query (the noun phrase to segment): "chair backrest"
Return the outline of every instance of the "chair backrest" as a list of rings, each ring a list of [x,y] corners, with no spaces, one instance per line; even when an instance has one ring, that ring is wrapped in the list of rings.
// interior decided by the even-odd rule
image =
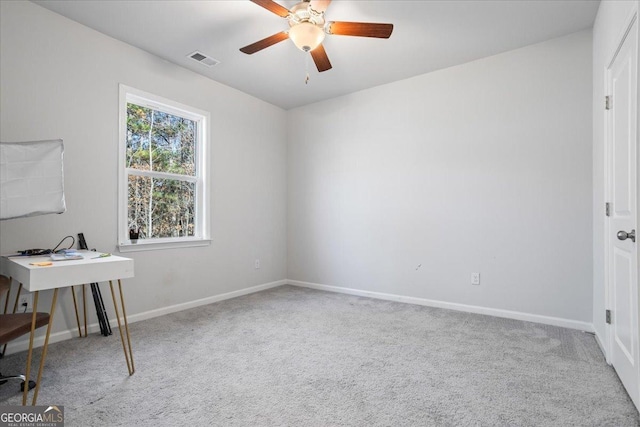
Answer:
[[[33,317],[33,313],[18,313],[14,314],[0,314],[0,345],[5,344],[23,335],[30,333]],[[3,275],[0,275],[0,299],[6,294],[8,299],[8,293],[11,287],[11,279]],[[37,312],[36,315],[36,322],[35,329],[39,328],[48,324],[50,317],[48,313]]]
[[[11,280],[7,277],[3,275],[0,275],[0,298],[1,300],[4,296],[4,295],[8,293],[11,287]]]

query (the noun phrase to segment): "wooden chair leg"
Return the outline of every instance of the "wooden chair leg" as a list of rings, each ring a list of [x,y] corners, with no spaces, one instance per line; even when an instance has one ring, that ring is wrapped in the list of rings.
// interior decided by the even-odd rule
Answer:
[[[12,313],[15,314],[17,310],[19,302],[19,298],[21,293],[22,287],[22,283],[19,283],[19,285],[15,301]],[[6,351],[7,344],[4,344],[2,351],[3,356],[4,355]]]

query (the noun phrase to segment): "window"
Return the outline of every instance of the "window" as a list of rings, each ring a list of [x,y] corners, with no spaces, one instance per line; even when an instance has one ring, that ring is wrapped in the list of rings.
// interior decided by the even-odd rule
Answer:
[[[120,146],[119,157],[120,170],[119,197],[119,246],[121,251],[128,251],[209,244],[207,167],[209,113],[122,85],[120,85]]]

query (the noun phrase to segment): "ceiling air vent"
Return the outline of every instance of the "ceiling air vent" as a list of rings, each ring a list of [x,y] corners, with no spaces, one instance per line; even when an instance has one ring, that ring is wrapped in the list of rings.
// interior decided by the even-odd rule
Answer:
[[[208,56],[198,51],[196,51],[188,55],[188,57],[200,63],[209,67],[215,66],[216,65],[220,63],[221,62]]]

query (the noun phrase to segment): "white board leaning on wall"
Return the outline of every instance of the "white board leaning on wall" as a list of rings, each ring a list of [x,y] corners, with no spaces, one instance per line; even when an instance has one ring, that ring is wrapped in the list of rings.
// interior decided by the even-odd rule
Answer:
[[[0,142],[0,220],[66,212],[64,193],[63,164],[64,145],[62,139],[51,140],[20,142]]]

